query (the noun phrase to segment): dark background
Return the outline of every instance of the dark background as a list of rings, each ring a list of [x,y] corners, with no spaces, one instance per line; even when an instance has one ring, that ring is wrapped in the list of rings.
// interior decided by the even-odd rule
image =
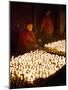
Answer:
[[[14,54],[18,46],[18,42],[19,38],[18,40],[19,36],[19,32],[24,28],[24,20],[27,18],[31,18],[33,22],[33,29],[35,32],[37,36],[37,38],[41,38],[40,29],[42,19],[47,12],[49,11],[51,12],[50,16],[52,20],[54,28],[54,36],[53,38],[57,39],[55,40],[60,39],[65,39],[66,27],[66,5],[49,4],[34,3],[20,2],[10,2],[10,49],[11,55],[15,55]],[[62,28],[64,28],[63,35],[62,35],[60,31],[62,31]],[[64,15],[63,20],[62,19],[61,21],[62,14]],[[60,22],[62,21],[62,23]]]

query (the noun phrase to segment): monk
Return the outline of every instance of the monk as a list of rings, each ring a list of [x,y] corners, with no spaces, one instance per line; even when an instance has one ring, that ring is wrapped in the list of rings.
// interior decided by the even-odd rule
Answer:
[[[53,36],[54,29],[53,22],[50,16],[50,12],[49,10],[43,18],[41,24],[41,31],[43,38],[42,36],[44,43],[47,43],[49,40],[50,42]]]
[[[27,20],[29,21],[26,21],[24,30],[21,31],[19,37],[19,52],[22,53],[29,52],[29,51],[37,49],[39,47],[35,34],[32,30],[33,30],[33,25],[31,20]]]

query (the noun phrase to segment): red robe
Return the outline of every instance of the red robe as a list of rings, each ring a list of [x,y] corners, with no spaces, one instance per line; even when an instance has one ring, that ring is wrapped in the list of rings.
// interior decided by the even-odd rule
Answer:
[[[52,21],[50,17],[48,16],[46,17],[44,17],[42,21],[41,28],[41,29],[44,33],[48,33],[52,34],[54,30],[53,22]]]
[[[35,35],[36,34],[32,31],[25,30],[21,32],[19,38],[19,51],[22,52],[23,51],[24,52],[32,50],[37,48],[38,46],[37,41]]]

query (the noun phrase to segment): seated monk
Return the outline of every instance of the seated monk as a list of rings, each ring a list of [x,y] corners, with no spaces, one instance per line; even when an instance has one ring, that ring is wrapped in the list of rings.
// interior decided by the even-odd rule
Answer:
[[[25,25],[25,29],[20,32],[19,39],[19,52],[22,53],[29,52],[29,51],[37,49],[39,46],[37,42],[37,40],[34,32],[32,31],[33,27],[31,20],[27,20],[29,21],[26,21]]]

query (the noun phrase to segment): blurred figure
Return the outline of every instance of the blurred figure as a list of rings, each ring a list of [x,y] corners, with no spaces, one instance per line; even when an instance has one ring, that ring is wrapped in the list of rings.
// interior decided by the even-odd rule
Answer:
[[[42,38],[44,43],[50,42],[53,38],[53,34],[54,30],[53,22],[50,16],[51,12],[49,10],[43,18],[41,24],[41,30]]]
[[[24,30],[21,31],[19,37],[19,46],[18,50],[19,48],[19,53],[22,54],[26,52],[30,52],[29,51],[37,49],[39,46],[37,42],[35,34],[32,30],[33,30],[33,25],[31,20],[27,20],[26,19],[25,24]]]

